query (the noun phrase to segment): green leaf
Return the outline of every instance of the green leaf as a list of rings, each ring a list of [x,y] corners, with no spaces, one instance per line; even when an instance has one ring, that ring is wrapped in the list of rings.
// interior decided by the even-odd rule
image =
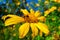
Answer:
[[[52,37],[50,35],[48,38],[47,36],[45,40],[52,40]]]
[[[40,40],[41,38],[39,35],[35,37],[34,40]]]

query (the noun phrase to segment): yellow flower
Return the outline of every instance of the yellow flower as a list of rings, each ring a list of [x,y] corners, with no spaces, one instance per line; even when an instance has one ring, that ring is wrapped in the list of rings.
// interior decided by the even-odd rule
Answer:
[[[13,36],[16,36],[16,33],[14,33]]]
[[[60,0],[52,0],[55,2],[60,3]]]
[[[44,12],[44,16],[48,16],[46,15],[50,14],[50,12],[52,12],[58,8],[54,6]]]
[[[18,0],[14,0],[16,5],[19,6],[20,5],[20,1]]]
[[[60,6],[58,9],[58,12],[60,12]]]
[[[37,3],[36,6],[40,6],[41,5]]]
[[[20,2],[17,2],[16,5],[19,6],[20,4]]]
[[[44,3],[45,5],[50,3],[48,2],[50,1],[45,1]]]
[[[57,2],[57,0],[52,0],[55,2]]]
[[[24,22],[24,24],[22,24],[19,28],[19,38],[24,38],[27,34],[28,33],[30,28],[31,28],[32,32],[32,37],[34,37],[38,35],[38,30],[39,28],[39,32],[41,36],[43,32],[44,33],[47,35],[49,34],[48,26],[46,24],[39,22],[41,19],[42,18],[43,21],[44,17],[42,17],[44,16],[40,17],[41,16],[39,11],[36,11],[36,12],[32,9],[31,8],[30,13],[25,9],[23,10],[22,8],[21,10],[23,13],[24,14],[23,17],[18,16],[14,15],[8,15],[4,17],[4,16],[1,18],[5,20],[7,17],[11,17],[9,18],[5,21],[5,26],[9,26],[10,25],[19,23]]]

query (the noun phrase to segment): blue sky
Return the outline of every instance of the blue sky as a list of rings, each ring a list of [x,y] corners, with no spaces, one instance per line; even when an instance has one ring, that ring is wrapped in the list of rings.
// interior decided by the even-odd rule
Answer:
[[[6,0],[0,0],[0,4],[5,4],[6,2]]]

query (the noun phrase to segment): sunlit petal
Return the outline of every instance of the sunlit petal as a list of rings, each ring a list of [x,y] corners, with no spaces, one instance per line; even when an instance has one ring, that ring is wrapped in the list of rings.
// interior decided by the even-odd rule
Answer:
[[[5,26],[6,26],[19,23],[24,21],[25,20],[21,17],[16,17],[18,18],[10,18],[5,21]]]
[[[44,16],[48,16],[46,15],[50,14],[50,12],[52,12],[58,8],[55,6],[51,7],[48,11],[47,9],[44,13]]]
[[[43,33],[40,29],[40,36],[44,35],[43,34]]]
[[[22,10],[24,9],[21,9],[21,13],[22,11],[24,15],[28,15],[29,13],[26,9]]]
[[[2,18],[4,21],[7,17],[16,18],[21,18],[19,16],[15,15],[8,14],[8,15],[3,16]]]
[[[38,11],[36,11],[34,15],[37,17],[41,15],[42,14]]]
[[[34,14],[34,10],[32,9],[30,9],[30,13],[33,14]]]
[[[43,22],[47,21],[46,20],[45,16],[42,16],[38,17],[38,21],[39,20]]]
[[[34,23],[32,23],[30,24],[32,31],[32,37],[33,37],[37,36],[38,32],[38,30],[36,26],[35,27]]]
[[[51,11],[47,10],[44,12],[44,16],[48,16],[46,15],[50,14],[50,12]]]
[[[6,16],[8,17],[17,18],[18,17],[19,18],[21,16],[13,15],[10,14]]]
[[[52,12],[58,8],[55,6],[52,7],[48,10],[51,12]]]
[[[2,18],[4,21],[7,17],[8,16],[3,16]]]
[[[48,35],[49,33],[49,31],[47,25],[42,23],[36,23],[35,25],[44,33]]]
[[[19,27],[19,38],[24,38],[27,34],[29,30],[29,23],[26,23],[22,25]]]

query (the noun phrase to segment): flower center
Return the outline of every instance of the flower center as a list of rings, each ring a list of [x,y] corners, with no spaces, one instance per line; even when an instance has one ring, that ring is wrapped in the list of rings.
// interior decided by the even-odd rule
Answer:
[[[26,15],[24,16],[25,22],[34,23],[38,22],[38,20],[34,15],[30,14],[28,15]]]

